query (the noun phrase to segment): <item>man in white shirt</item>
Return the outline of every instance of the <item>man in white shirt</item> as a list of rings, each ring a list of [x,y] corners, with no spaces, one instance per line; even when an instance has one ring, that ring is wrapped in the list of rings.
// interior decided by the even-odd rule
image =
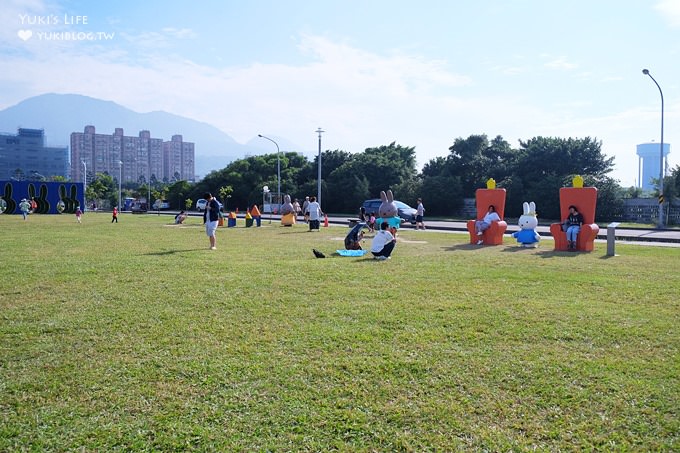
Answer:
[[[307,211],[309,220],[309,231],[314,229],[319,230],[320,228],[320,219],[323,214],[320,207],[319,203],[316,201],[316,197],[312,196],[309,203],[307,207]]]
[[[425,209],[422,202],[422,199],[418,198],[417,200],[416,217],[416,230],[420,229],[425,230],[425,227],[423,219],[424,217],[424,213]]]
[[[389,230],[389,224],[386,222],[382,222],[380,226],[380,230],[373,239],[371,246],[371,251],[375,258],[379,260],[385,260],[389,258],[396,244],[396,239]]]

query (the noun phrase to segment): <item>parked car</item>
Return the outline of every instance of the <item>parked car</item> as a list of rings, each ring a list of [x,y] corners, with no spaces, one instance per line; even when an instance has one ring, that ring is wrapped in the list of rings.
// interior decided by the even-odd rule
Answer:
[[[201,198],[197,200],[196,205],[196,210],[199,211],[204,211],[207,203],[206,199]],[[223,207],[222,203],[218,201],[219,208],[221,211]]]
[[[130,207],[130,210],[133,214],[138,213],[143,213],[147,212],[147,206],[146,202],[143,202],[135,200],[136,201],[133,201]]]
[[[416,210],[407,204],[397,200],[394,200],[398,210],[398,215],[405,221],[415,225]],[[378,212],[379,208],[382,203],[381,199],[370,199],[365,201],[362,206],[365,208],[367,214],[375,213],[377,218],[379,216]]]

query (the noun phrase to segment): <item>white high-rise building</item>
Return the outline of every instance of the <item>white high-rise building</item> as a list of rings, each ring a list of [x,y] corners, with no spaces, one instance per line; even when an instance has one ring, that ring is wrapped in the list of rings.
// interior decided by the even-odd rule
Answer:
[[[178,180],[194,181],[194,143],[183,142],[181,134],[173,136],[171,141],[166,142],[158,138],[152,138],[150,132],[145,130],[141,131],[138,137],[125,136],[122,128],[116,128],[113,134],[97,134],[93,125],[85,126],[84,133],[75,132],[71,134],[71,174],[74,181],[80,182],[85,180],[83,172],[86,168],[89,181],[96,173],[107,173],[117,178],[120,173],[123,183],[139,184],[144,181],[155,181],[172,182]]]

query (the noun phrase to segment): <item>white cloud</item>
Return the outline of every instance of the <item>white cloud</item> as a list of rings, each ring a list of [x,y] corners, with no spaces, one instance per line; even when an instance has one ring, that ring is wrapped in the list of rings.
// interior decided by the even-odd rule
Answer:
[[[654,8],[661,13],[670,24],[671,26],[676,27],[680,27],[680,1],[676,0],[662,0],[657,2]]]
[[[122,47],[105,52],[87,45],[43,46],[40,57],[18,54],[6,56],[2,61],[13,71],[0,71],[0,83],[15,88],[2,94],[0,109],[29,97],[47,92],[76,93],[113,101],[139,112],[162,110],[196,119],[216,126],[243,143],[261,133],[284,137],[310,151],[316,148],[316,127],[327,130],[323,137],[323,148],[355,152],[394,141],[406,146],[415,146],[420,165],[437,156],[445,156],[454,139],[480,133],[502,136],[516,147],[517,140],[538,136],[597,137],[605,143],[604,152],[609,155],[634,156],[634,147],[628,150],[617,144],[643,142],[655,128],[654,115],[617,115],[615,111],[602,118],[592,117],[588,103],[577,99],[552,105],[541,99],[530,99],[531,91],[523,94],[507,86],[489,93],[488,86],[476,87],[484,81],[457,72],[450,62],[400,54],[381,55],[316,36],[305,35],[300,38],[299,49],[310,59],[304,64],[297,65],[260,63],[218,69],[162,53],[150,51],[146,61],[133,63]],[[151,43],[175,35],[191,38],[191,30],[165,30],[154,36],[147,35]],[[543,56],[555,69],[572,69],[576,67],[564,57]],[[620,170],[635,175],[626,167]]]
[[[544,66],[550,69],[559,70],[570,70],[574,69],[578,67],[578,65],[573,63],[568,62],[566,56],[561,56],[556,58],[552,59],[544,64]]]

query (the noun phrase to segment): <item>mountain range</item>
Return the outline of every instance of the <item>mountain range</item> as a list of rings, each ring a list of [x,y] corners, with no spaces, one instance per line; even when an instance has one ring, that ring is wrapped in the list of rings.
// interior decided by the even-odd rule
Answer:
[[[84,131],[85,126],[93,125],[98,134],[113,134],[116,128],[122,128],[126,136],[137,136],[141,130],[149,130],[152,137],[169,141],[173,135],[182,135],[184,141],[195,143],[195,170],[197,179],[204,176],[211,171],[224,168],[232,161],[254,155],[273,153],[271,143],[256,136],[243,145],[219,129],[209,124],[162,111],[143,113],[136,112],[113,102],[76,94],[59,94],[49,93],[26,99],[15,105],[0,111],[0,132],[15,134],[18,128],[44,129],[47,146],[69,146],[71,133]],[[277,141],[281,149],[299,150],[299,147],[280,137],[270,136]]]

